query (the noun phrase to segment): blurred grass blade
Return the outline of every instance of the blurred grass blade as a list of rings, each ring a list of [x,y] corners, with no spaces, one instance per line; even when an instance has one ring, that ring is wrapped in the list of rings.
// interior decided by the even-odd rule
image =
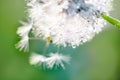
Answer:
[[[102,15],[101,13],[102,18],[105,19],[105,20],[119,28],[120,28],[120,21],[114,18],[103,13]]]

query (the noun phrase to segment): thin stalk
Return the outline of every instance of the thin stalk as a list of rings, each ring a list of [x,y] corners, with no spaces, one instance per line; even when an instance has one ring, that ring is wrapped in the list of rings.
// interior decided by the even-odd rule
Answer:
[[[119,28],[120,28],[120,20],[114,18],[105,14],[106,13],[102,13],[101,15],[103,19],[114,25]]]

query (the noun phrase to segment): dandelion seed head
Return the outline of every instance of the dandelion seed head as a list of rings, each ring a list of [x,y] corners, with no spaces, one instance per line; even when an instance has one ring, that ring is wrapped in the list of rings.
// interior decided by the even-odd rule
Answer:
[[[74,0],[31,0],[26,4],[29,6],[28,9],[28,16],[33,20],[33,24],[34,26],[32,30],[33,30],[33,34],[38,37],[40,37],[44,39],[48,37],[49,36],[51,36],[52,39],[54,44],[66,46],[68,44],[74,47],[78,46],[92,39],[96,33],[99,33],[102,29],[106,23],[100,16],[102,12],[108,13],[111,9],[111,4],[110,4],[112,0]]]
[[[21,50],[27,51],[29,48],[29,39],[31,39],[29,35],[30,31],[31,33],[33,38],[41,39],[46,41],[47,44],[51,43],[56,45],[59,46],[64,46],[64,47],[68,46],[68,45],[73,47],[74,48],[86,42],[91,40],[95,35],[95,34],[99,33],[106,24],[106,22],[102,19],[101,14],[104,13],[109,14],[109,12],[111,9],[112,8],[111,3],[112,0],[26,0],[27,5],[27,9],[28,17],[30,20],[29,19],[27,23],[22,22],[23,26],[22,25],[19,29],[18,27],[17,33],[21,38],[21,39],[16,46],[18,48]],[[69,63],[70,59],[70,57],[59,53],[60,52],[55,52],[57,53],[51,53],[47,56],[43,56],[46,54],[42,54],[44,55],[33,53],[30,57],[30,64],[33,65],[41,65],[43,62],[47,68],[51,69],[55,67],[63,67],[61,68],[65,69],[64,63]]]

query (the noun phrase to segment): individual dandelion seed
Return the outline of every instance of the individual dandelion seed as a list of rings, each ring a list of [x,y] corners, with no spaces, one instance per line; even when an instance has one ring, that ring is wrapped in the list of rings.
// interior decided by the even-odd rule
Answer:
[[[23,36],[25,37],[22,37],[20,41],[15,45],[17,49],[18,47],[20,50],[21,52],[21,50],[28,51],[29,51],[29,37],[27,36]]]
[[[30,57],[29,56],[29,61],[31,65],[42,65],[42,62],[43,64],[46,60],[46,57],[42,55],[36,53],[32,53]]]
[[[28,21],[28,23],[26,22],[21,21],[20,24],[21,22],[22,26],[18,28],[17,33],[20,37],[28,36],[33,24],[32,21]]]
[[[20,50],[29,51],[29,33],[32,27],[32,22],[30,21],[27,22],[29,23],[21,22],[23,26],[19,27],[17,31],[17,33],[21,38],[21,40],[16,44],[16,48],[19,48]]]
[[[63,67],[61,68],[65,69],[64,63],[69,63],[70,59],[70,57],[68,56],[63,55],[59,53],[50,53],[49,57],[50,56],[51,57],[46,58],[46,60],[45,60],[47,68],[52,69],[55,67]]]

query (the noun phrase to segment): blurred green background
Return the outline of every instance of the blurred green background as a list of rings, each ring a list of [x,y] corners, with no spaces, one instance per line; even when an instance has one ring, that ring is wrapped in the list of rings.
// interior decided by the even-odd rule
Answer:
[[[113,25],[109,24],[104,29],[101,33],[97,34],[90,42],[85,43],[85,44],[80,46],[75,49],[71,50],[72,49],[68,47],[62,51],[65,53],[69,53],[72,57],[71,64],[67,65],[65,70],[60,69],[54,70],[45,70],[34,67],[30,65],[29,64],[28,59],[29,53],[26,53],[20,52],[16,49],[14,45],[18,42],[19,39],[16,33],[17,28],[21,25],[18,21],[25,20],[25,4],[24,0],[0,0],[0,80],[120,80],[120,30],[114,27]],[[120,20],[120,0],[114,0],[113,3],[113,10],[111,11],[111,15],[116,18]]]

